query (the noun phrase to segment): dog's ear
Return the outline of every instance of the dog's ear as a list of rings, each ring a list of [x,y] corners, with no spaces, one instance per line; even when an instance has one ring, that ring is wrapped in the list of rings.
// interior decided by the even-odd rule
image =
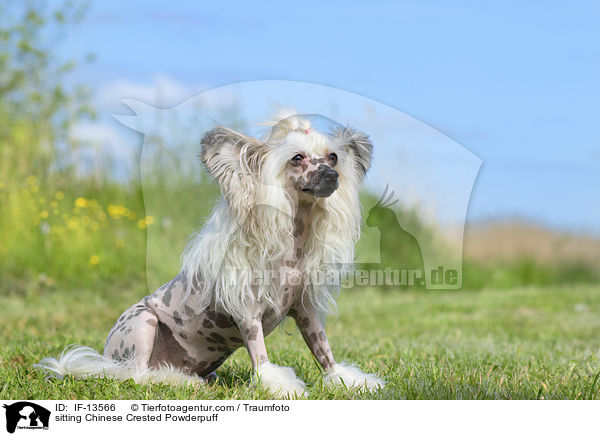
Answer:
[[[349,127],[345,128],[338,128],[333,132],[333,136],[337,138],[348,149],[354,160],[356,169],[361,177],[364,178],[371,165],[373,145],[368,136],[360,131],[357,131]]]
[[[221,183],[222,178],[234,172],[248,174],[257,174],[261,155],[264,147],[262,143],[256,139],[247,136],[225,127],[216,127],[205,134],[201,141],[201,150],[200,157],[208,172]]]
[[[200,158],[210,175],[218,181],[222,188],[223,194],[227,199],[231,208],[237,213],[239,218],[243,220],[254,201],[254,197],[257,181],[257,177],[262,159],[266,151],[266,147],[258,140],[224,127],[216,127],[206,133],[201,141],[201,147]]]

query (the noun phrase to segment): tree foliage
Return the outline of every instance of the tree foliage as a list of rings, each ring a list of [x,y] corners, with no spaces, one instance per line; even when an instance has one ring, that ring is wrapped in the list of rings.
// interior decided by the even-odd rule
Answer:
[[[0,178],[7,184],[18,183],[30,174],[47,179],[51,171],[65,166],[61,159],[77,145],[69,141],[68,135],[69,127],[81,117],[94,115],[88,104],[88,91],[86,87],[69,84],[69,76],[76,64],[73,60],[64,60],[60,55],[60,45],[69,29],[82,19],[87,7],[67,2],[53,9],[43,1],[11,1],[0,3]]]

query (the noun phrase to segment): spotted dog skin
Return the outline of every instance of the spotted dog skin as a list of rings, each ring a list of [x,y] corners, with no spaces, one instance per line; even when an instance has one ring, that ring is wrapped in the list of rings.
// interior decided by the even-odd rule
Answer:
[[[308,233],[310,216],[315,203],[313,197],[326,197],[332,194],[339,186],[338,173],[333,169],[337,161],[331,155],[326,157],[320,156],[304,156],[300,159],[290,161],[286,170],[286,188],[297,192],[297,207],[294,219],[294,255],[284,262],[288,285],[284,286],[277,302],[279,313],[262,301],[256,301],[253,307],[248,307],[249,315],[246,320],[237,322],[222,308],[211,304],[199,311],[199,293],[192,289],[191,294],[184,300],[186,287],[185,276],[181,273],[153,293],[126,310],[117,321],[110,332],[105,345],[104,356],[119,361],[132,359],[140,369],[156,368],[166,364],[179,369],[190,375],[209,376],[239,347],[246,346],[254,368],[269,361],[264,338],[276,328],[287,315],[293,318],[309,348],[324,369],[332,367],[335,363],[325,332],[316,310],[307,299],[302,299],[303,284],[297,266],[302,260],[304,244]]]

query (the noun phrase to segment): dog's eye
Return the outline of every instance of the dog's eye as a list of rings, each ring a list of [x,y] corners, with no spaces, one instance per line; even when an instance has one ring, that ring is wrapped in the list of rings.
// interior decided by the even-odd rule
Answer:
[[[295,163],[302,161],[304,158],[305,157],[301,154],[297,154],[292,159],[291,158],[292,162],[297,162]]]
[[[332,153],[328,156],[331,163],[333,167],[337,162],[338,158],[337,154],[333,153]]]

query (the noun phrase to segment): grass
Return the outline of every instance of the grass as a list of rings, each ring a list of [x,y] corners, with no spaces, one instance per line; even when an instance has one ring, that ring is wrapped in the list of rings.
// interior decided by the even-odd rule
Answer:
[[[597,340],[600,335],[600,288],[593,286],[522,288],[508,290],[383,292],[375,289],[346,291],[340,296],[338,316],[329,320],[327,329],[337,360],[359,363],[363,370],[377,372],[389,381],[386,388],[374,394],[323,387],[321,373],[291,321],[266,339],[271,360],[278,364],[292,366],[300,377],[307,382],[311,399],[600,399],[600,348]],[[219,378],[214,385],[199,388],[166,386],[161,384],[137,385],[131,381],[119,382],[112,380],[47,380],[31,366],[45,356],[58,354],[68,343],[81,343],[101,350],[108,330],[123,309],[144,295],[143,288],[131,289],[60,291],[34,287],[23,296],[0,296],[0,303],[4,313],[0,323],[2,351],[0,363],[0,399],[269,399],[268,392],[249,389],[250,363],[245,350],[238,350],[218,371]]]

